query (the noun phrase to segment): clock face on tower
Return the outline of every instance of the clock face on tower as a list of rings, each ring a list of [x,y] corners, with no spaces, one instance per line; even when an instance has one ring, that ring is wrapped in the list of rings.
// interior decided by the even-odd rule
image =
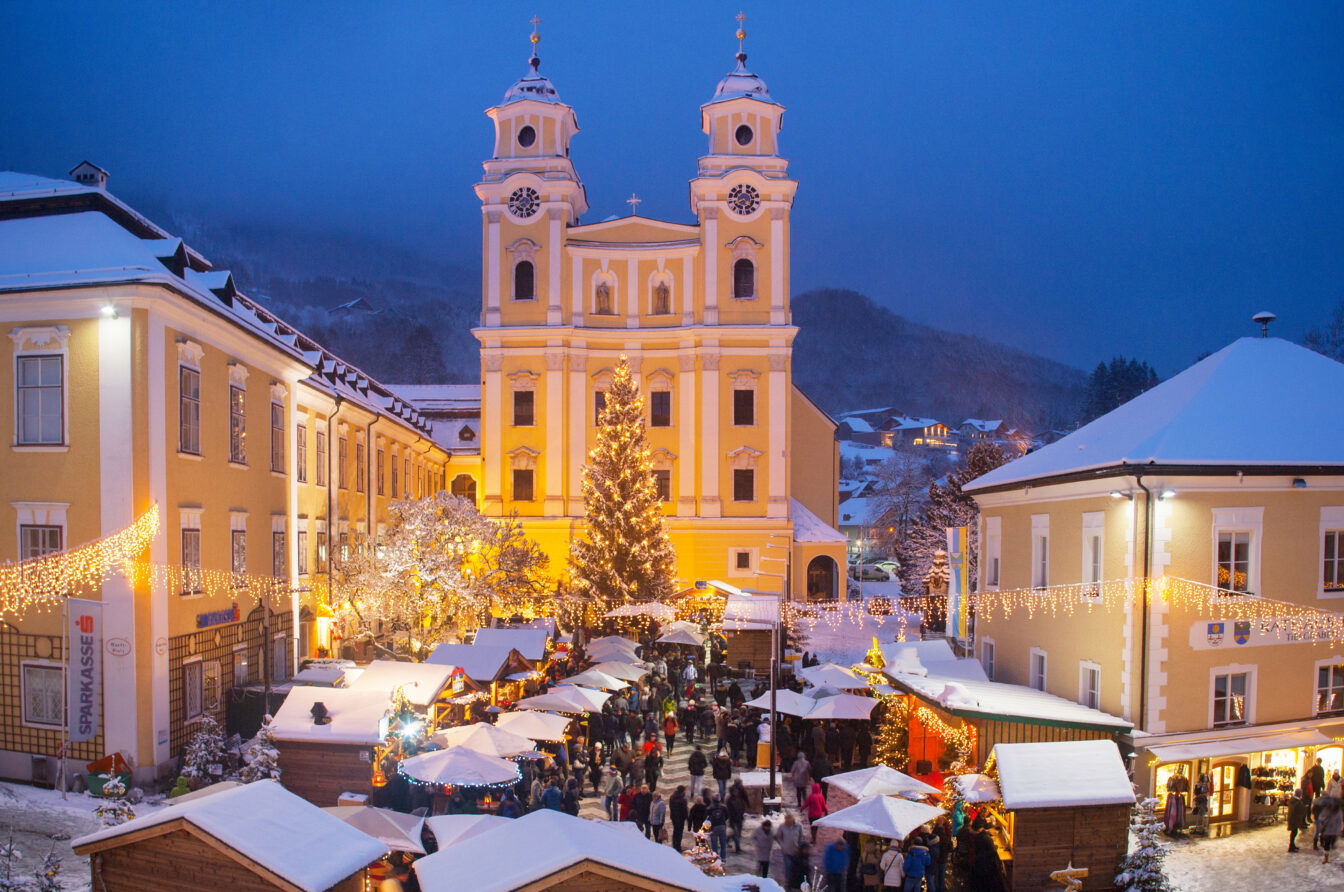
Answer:
[[[729,209],[738,215],[745,216],[755,212],[760,206],[759,193],[754,186],[747,184],[738,184],[729,190],[727,201]]]
[[[540,201],[538,192],[530,187],[520,187],[511,194],[508,203],[508,209],[515,217],[524,218],[533,216],[538,210]]]

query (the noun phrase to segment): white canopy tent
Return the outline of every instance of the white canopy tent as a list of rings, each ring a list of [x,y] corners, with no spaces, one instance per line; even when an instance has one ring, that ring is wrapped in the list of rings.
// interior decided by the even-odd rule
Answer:
[[[904,840],[909,834],[944,814],[943,810],[938,807],[891,796],[875,796],[861,801],[855,805],[839,810],[814,822],[814,826],[835,828],[895,840]]]
[[[530,709],[500,714],[495,727],[536,741],[549,742],[562,741],[571,719],[567,717]]]
[[[487,814],[479,815],[469,815],[461,814],[433,816],[425,819],[425,824],[434,835],[440,849],[442,849],[507,823],[512,819]]]
[[[632,663],[642,662],[641,658],[634,648],[615,644],[605,644],[588,647],[585,652],[587,657],[594,662],[614,661]]]
[[[874,698],[850,694],[838,694],[813,701],[816,705],[803,717],[807,720],[867,720],[878,701]]]
[[[612,676],[595,668],[591,668],[572,676],[561,680],[562,684],[581,686],[613,691],[622,689],[629,686],[628,682],[618,677]]]
[[[1000,798],[1000,791],[994,780],[983,774],[965,774],[952,777],[950,781],[957,789],[965,801],[971,803],[980,803],[991,802]]]
[[[614,678],[630,681],[637,681],[649,674],[649,670],[631,663],[616,661],[606,661],[594,665],[590,668],[601,672]]]
[[[661,644],[669,644],[702,647],[705,641],[705,636],[698,632],[688,630],[683,628],[674,630],[656,639]]]
[[[941,795],[942,791],[909,775],[884,765],[880,765],[832,775],[826,779],[829,784],[845,791],[860,800],[879,795],[896,795],[908,798],[930,795]]]
[[[803,695],[788,689],[781,689],[776,691],[776,712],[783,714],[801,717],[805,717],[813,708],[817,702]],[[745,706],[766,710],[770,710],[770,693],[767,691],[753,700],[745,702]]]
[[[421,841],[421,835],[424,819],[417,816],[383,808],[364,806],[338,806],[321,809],[376,839],[392,851],[408,852],[422,855],[426,853]]]
[[[470,725],[447,728],[434,734],[432,740],[446,747],[466,747],[486,755],[502,758],[517,756],[534,751],[536,747],[530,738],[485,722],[479,722]]]
[[[798,673],[805,681],[817,687],[828,686],[841,690],[867,690],[868,682],[856,673],[849,669],[834,663],[820,663],[822,664],[801,669]]]
[[[491,786],[518,780],[522,776],[518,766],[507,760],[483,754],[469,748],[459,747],[425,753],[408,758],[398,763],[398,771],[421,783],[461,786]]]

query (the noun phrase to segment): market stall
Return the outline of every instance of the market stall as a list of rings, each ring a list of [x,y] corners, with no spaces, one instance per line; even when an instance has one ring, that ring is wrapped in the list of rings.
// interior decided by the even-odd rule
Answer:
[[[280,753],[279,763],[285,788],[318,806],[334,806],[343,793],[372,794],[376,752],[386,741],[391,703],[387,691],[307,687],[295,687],[275,714],[271,728]]]
[[[996,837],[1012,889],[1037,890],[1050,887],[1050,874],[1069,865],[1090,870],[1083,882],[1083,890],[1113,889],[1115,870],[1128,849],[1130,814],[1136,798],[1117,746],[1108,740],[999,744],[993,749],[1003,807],[987,806],[994,818],[992,832]]]
[[[376,660],[363,667],[363,671],[347,683],[351,690],[380,690],[389,695],[400,689],[410,703],[425,716],[430,728],[440,727],[450,721],[452,710],[450,698],[469,684],[476,687],[457,667],[449,665],[382,660]]]
[[[438,644],[425,661],[431,664],[453,666],[462,669],[466,677],[482,692],[488,693],[490,706],[513,702],[533,691],[540,677],[535,668],[517,649],[507,644]]]
[[[76,854],[90,858],[91,886],[101,892],[196,892],[207,879],[210,888],[259,892],[325,890],[336,892],[365,892],[367,867],[385,856],[387,849],[381,842],[307,802],[272,781],[261,781],[216,792],[76,839],[71,843]]]

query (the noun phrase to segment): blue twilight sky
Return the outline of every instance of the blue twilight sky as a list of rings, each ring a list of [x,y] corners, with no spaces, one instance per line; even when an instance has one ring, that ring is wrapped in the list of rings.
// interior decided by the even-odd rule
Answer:
[[[1083,367],[1119,352],[1151,359],[1164,376],[1251,329],[1248,316],[1265,307],[1280,314],[1279,334],[1297,338],[1344,295],[1344,5],[1337,2],[902,2],[746,2],[749,64],[788,108],[782,143],[800,187],[794,217],[794,288],[853,287],[918,321],[994,337]],[[153,195],[208,218],[254,218],[399,242],[473,268],[479,264],[479,214],[471,189],[492,139],[484,111],[525,68],[529,16],[542,16],[542,68],[577,112],[582,129],[572,151],[592,201],[589,222],[629,210],[622,200],[637,190],[645,215],[688,219],[687,182],[704,147],[697,110],[732,64],[735,3],[503,2],[19,2],[0,4],[0,167],[58,176],[86,156],[113,171],[112,190],[132,202]]]

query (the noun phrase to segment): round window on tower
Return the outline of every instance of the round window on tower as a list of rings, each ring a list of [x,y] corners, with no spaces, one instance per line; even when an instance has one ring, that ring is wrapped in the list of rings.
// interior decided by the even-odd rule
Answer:
[[[536,131],[532,126],[526,125],[519,130],[517,138],[519,145],[524,148],[529,148],[536,142]]]
[[[754,137],[754,132],[750,126],[744,124],[737,127],[735,131],[735,140],[741,146],[746,146],[750,144]]]

